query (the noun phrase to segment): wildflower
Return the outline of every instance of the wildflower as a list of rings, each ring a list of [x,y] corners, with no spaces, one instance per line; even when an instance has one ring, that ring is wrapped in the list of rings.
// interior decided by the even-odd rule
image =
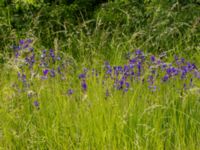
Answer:
[[[50,73],[51,77],[55,77],[55,72],[53,68],[51,71],[50,69]]]
[[[25,84],[26,80],[26,75],[24,74],[22,74],[22,82],[24,82]]]
[[[169,76],[170,75],[172,71],[171,68],[167,68],[166,72]]]
[[[132,64],[133,64],[137,62],[137,60],[138,59],[134,58],[129,61],[131,65]]]
[[[46,56],[46,50],[42,50],[42,53],[41,58],[45,58]]]
[[[191,71],[197,67],[193,64],[189,63],[188,63],[187,64],[188,71]]]
[[[155,56],[152,55],[150,59],[151,59],[152,62],[156,61],[155,60]]]
[[[142,51],[138,49],[138,50],[135,51],[136,55],[142,55]]]
[[[27,45],[26,43],[23,47],[23,49],[25,49],[29,47],[28,43]]]
[[[175,55],[174,58],[175,61],[177,62],[179,59],[177,55]]]
[[[59,56],[57,56],[57,60],[60,61],[61,59],[61,57]]]
[[[199,78],[200,80],[200,71],[199,73],[196,69],[194,72],[194,77]]]
[[[181,79],[184,79],[186,77],[187,71],[186,70],[182,70]]]
[[[125,83],[126,87],[124,90],[124,92],[127,92],[130,86],[131,85],[127,82]]]
[[[48,74],[49,70],[47,69],[46,68],[43,72],[43,75],[46,76]]]
[[[167,75],[165,75],[162,80],[165,82],[169,79],[169,76]]]
[[[50,53],[49,53],[52,58],[54,59],[55,56],[54,51],[53,49],[50,49]]]
[[[33,103],[36,108],[39,109],[39,103],[36,99]]]
[[[157,60],[157,65],[159,65],[160,67],[161,61],[162,60]]]
[[[138,68],[138,76],[142,75],[141,74],[141,70],[142,66],[141,67],[141,62],[139,62],[137,66]]]
[[[150,88],[152,92],[155,92],[157,88],[157,86],[153,85],[155,86],[151,85],[153,86],[149,86],[149,90]]]
[[[85,79],[86,78],[86,74],[84,73],[83,73],[79,75],[79,79]]]
[[[124,65],[124,72],[128,72],[129,70],[129,66],[128,65]]]
[[[87,90],[87,85],[85,81],[82,81],[81,85],[84,92],[85,91]]]
[[[124,79],[120,79],[122,80],[118,81],[118,84],[117,89],[119,90],[123,89],[124,81],[125,83]]]
[[[148,78],[149,85],[150,83],[151,85],[154,83],[154,79],[152,75],[151,74]]]
[[[183,58],[181,58],[181,62],[184,63],[185,61],[185,59]]]
[[[27,39],[26,41],[28,44],[32,43],[32,40],[31,39]]]
[[[22,45],[26,42],[24,40],[20,40],[19,43],[21,45]]]
[[[71,95],[75,92],[71,89],[68,90],[68,95]]]
[[[19,52],[16,52],[15,54],[15,58],[18,58],[19,56]]]
[[[166,63],[162,63],[162,64],[161,68],[164,69],[168,66],[167,65]]]

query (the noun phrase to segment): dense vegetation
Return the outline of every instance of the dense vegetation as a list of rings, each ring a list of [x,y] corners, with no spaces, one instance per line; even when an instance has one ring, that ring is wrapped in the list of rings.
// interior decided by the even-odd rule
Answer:
[[[162,1],[154,0],[41,0],[1,0],[0,5],[0,99],[0,149],[121,149],[188,149],[199,149],[200,129],[200,23],[200,2],[196,0],[168,0]]]

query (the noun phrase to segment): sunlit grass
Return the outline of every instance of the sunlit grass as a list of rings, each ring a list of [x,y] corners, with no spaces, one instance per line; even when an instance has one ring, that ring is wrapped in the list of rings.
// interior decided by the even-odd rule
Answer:
[[[62,80],[58,77],[43,80],[35,78],[29,92],[34,92],[32,98],[28,98],[27,91],[17,91],[13,87],[18,79],[16,72],[5,66],[2,70],[0,83],[2,91],[0,91],[1,101],[0,110],[1,114],[0,143],[1,147],[5,149],[198,149],[199,145],[200,131],[200,109],[199,80],[194,80],[195,87],[188,90],[183,89],[183,82],[178,80],[171,80],[165,83],[159,83],[158,88],[155,92],[150,91],[146,84],[139,82],[134,83],[127,93],[115,90],[111,91],[109,97],[106,97],[106,88],[112,88],[112,81],[108,81],[105,85],[101,84],[104,79],[103,74],[99,73],[98,80],[95,76],[87,79],[88,88],[86,92],[82,91],[80,82],[77,79],[79,73],[68,75],[66,80]],[[72,87],[75,93],[69,96],[67,91]],[[36,99],[39,103],[39,109],[33,105]]]

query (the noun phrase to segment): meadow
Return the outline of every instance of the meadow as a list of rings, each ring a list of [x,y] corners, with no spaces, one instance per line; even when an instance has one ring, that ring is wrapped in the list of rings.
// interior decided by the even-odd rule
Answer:
[[[49,5],[32,1],[21,3],[16,2],[13,10],[13,5],[2,7],[0,22],[0,50],[0,132],[0,149],[4,150],[49,149],[55,150],[70,149],[147,150],[198,150],[200,146],[200,47],[200,28],[199,23],[200,9],[193,1],[182,3],[178,1],[170,2],[146,1],[112,1],[96,6],[95,10],[91,10],[77,1],[71,4],[55,4]]]

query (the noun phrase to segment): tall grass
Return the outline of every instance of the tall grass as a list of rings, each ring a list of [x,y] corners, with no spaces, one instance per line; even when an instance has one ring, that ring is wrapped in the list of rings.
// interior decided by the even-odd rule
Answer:
[[[198,150],[200,146],[200,85],[199,80],[194,80],[194,85],[186,90],[183,88],[185,82],[181,80],[171,80],[165,83],[159,81],[157,91],[151,91],[147,85],[139,81],[134,83],[128,92],[113,90],[113,84],[112,80],[105,81],[104,75],[102,70],[104,61],[108,61],[113,65],[119,65],[127,63],[126,53],[138,48],[143,49],[146,54],[153,54],[158,55],[164,51],[166,54],[165,61],[172,62],[175,54],[181,57],[185,57],[200,67],[199,26],[199,8],[194,4],[185,5],[178,3],[146,2],[138,6],[138,3],[126,1],[116,1],[104,4],[94,13],[93,18],[87,19],[80,13],[78,22],[73,17],[69,16],[63,18],[66,6],[55,6],[54,10],[52,6],[47,6],[36,12],[29,11],[31,14],[24,14],[18,17],[15,22],[13,12],[8,7],[1,10],[2,17],[0,19],[0,48],[2,51],[0,55],[0,144],[0,149],[110,149],[116,150],[127,149],[144,149],[148,150],[163,149]],[[66,69],[68,74],[64,76],[65,80],[57,76],[46,80],[42,80],[38,77],[33,78],[30,83],[31,87],[27,90],[23,90],[23,84],[18,80],[17,73],[20,69],[15,62],[14,54],[11,47],[17,43],[19,39],[23,39],[32,37],[36,55],[40,56],[42,49],[53,48],[56,53],[60,53],[63,57],[64,62],[70,64]],[[78,77],[84,67],[90,68],[94,68],[100,72],[99,77],[90,76],[87,80],[87,92],[83,91]],[[73,95],[68,93],[68,89],[74,89]],[[109,89],[109,96],[106,96],[106,89]],[[36,99],[40,106],[35,105]],[[23,20],[27,21],[22,25]],[[28,71],[27,67],[24,71]]]
[[[183,86],[186,81],[177,80],[173,79],[165,83],[158,82],[156,91],[151,91],[146,83],[138,81],[134,82],[133,85],[127,93],[112,89],[113,83],[111,80],[105,80],[104,74],[100,73],[97,77],[91,75],[87,80],[87,92],[81,91],[81,84],[78,80],[78,75],[81,71],[79,66],[73,71],[74,68],[67,67],[67,74],[64,80],[58,76],[44,80],[37,77],[30,80],[30,86],[28,89],[20,84],[13,62],[4,65],[1,74],[1,89],[0,93],[1,97],[1,142],[1,148],[6,149],[199,149],[200,128],[199,111],[200,104],[199,85],[199,80],[194,80],[194,85],[186,91]],[[95,67],[101,69],[101,63],[98,63],[91,66]],[[74,90],[73,95],[67,93],[70,87]],[[106,89],[109,89],[109,96],[106,96]],[[39,106],[33,104],[37,99]],[[171,57],[166,60],[171,61]],[[89,66],[92,64],[84,64]]]

